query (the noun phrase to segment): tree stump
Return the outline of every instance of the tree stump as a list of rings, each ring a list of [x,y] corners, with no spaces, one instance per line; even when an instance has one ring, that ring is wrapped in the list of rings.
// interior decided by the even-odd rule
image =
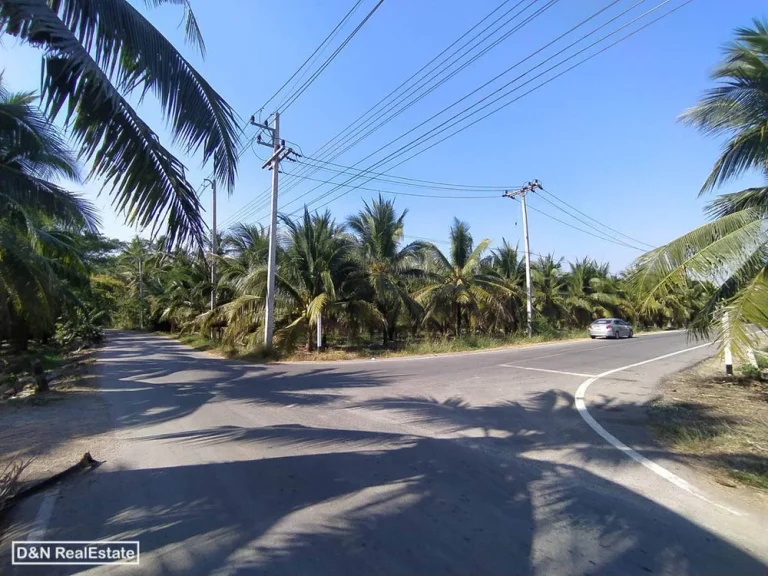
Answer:
[[[35,359],[32,364],[32,370],[37,392],[44,392],[49,391],[49,387],[48,382],[43,369],[42,363],[39,359]]]

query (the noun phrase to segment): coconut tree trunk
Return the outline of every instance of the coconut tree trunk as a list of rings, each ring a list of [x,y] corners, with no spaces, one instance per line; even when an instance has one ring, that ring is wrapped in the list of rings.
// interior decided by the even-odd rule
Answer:
[[[460,337],[461,323],[461,304],[456,303],[456,337],[458,338]]]

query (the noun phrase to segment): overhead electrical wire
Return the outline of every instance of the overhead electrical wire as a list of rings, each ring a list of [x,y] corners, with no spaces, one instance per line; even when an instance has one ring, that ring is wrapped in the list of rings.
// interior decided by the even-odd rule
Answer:
[[[371,113],[375,113],[383,103],[386,107],[379,111],[382,115],[392,108],[392,103],[385,104],[399,93],[415,79],[417,83],[427,74],[431,72],[427,69],[445,54],[490,18],[511,0],[505,0],[447,47],[378,102],[318,149],[313,155],[320,155],[339,140],[346,137],[350,132],[355,130],[358,123],[365,120]],[[262,206],[257,206],[256,211],[261,210],[268,201],[262,200],[270,194],[267,188],[261,195],[246,205],[246,211],[257,202],[262,202]],[[499,18],[508,14],[526,0],[520,0],[511,9],[503,13]],[[289,191],[301,181],[294,181],[283,192]],[[476,40],[482,34],[482,30],[472,38],[469,42]],[[486,39],[481,39],[473,48],[478,46]],[[453,58],[458,51],[454,51],[448,58]],[[437,66],[447,62],[444,58]],[[458,49],[465,48],[467,42]],[[313,171],[309,169],[305,173]],[[251,214],[255,211],[250,209]],[[453,61],[458,61],[461,57]]]
[[[265,109],[272,100],[298,75],[302,72],[297,81],[287,92],[289,98],[290,97],[296,84],[302,79],[306,73],[312,66],[315,57],[320,55],[325,48],[330,44],[346,22],[350,18],[364,0],[357,0],[357,1],[325,38],[301,65],[269,99],[262,105],[261,110]]]
[[[346,22],[354,13],[361,4],[363,0],[358,0],[341,20],[310,55],[277,91],[263,104],[259,110],[263,110],[304,68],[304,73],[311,68],[313,56],[321,54],[326,46],[330,44]],[[237,156],[238,161],[246,151],[251,148],[256,139],[258,131],[243,145]],[[209,179],[214,175],[213,171],[208,178],[204,179],[203,183],[198,191],[198,198],[210,184]],[[250,121],[246,121],[240,129],[240,133],[239,138],[243,135]],[[291,98],[293,95],[289,89],[287,98]],[[326,67],[330,62],[327,60],[324,66]],[[303,73],[299,78],[303,78]],[[381,4],[381,0],[377,6]]]
[[[444,54],[457,44],[474,30],[479,27],[501,9],[504,5],[508,4],[510,0],[504,0],[501,4],[494,9],[437,55],[370,108],[319,148],[312,154],[317,155],[324,154],[327,149],[341,139],[345,138],[358,123],[372,113],[398,93],[401,89],[409,84],[413,79],[424,75],[422,73]],[[521,4],[524,0],[520,0],[512,9]],[[508,11],[500,16],[502,17],[510,12]]]
[[[411,186],[423,188],[457,190],[498,191],[505,191],[511,189],[519,188],[521,185],[496,186],[459,184],[411,178],[406,177],[369,172],[367,173],[376,176],[375,180],[407,186]],[[367,171],[329,162],[319,162],[314,164],[321,170],[344,174],[354,173],[355,171],[363,173]],[[303,162],[307,160],[313,161],[314,159],[305,157],[301,161]],[[302,175],[297,177],[304,178]]]
[[[514,33],[535,19],[560,0],[549,0],[546,4],[527,17],[520,23],[506,33],[451,73],[409,102],[352,142],[340,142],[325,153],[332,160],[344,153],[378,130],[462,70]],[[519,16],[539,0],[534,0],[521,10],[505,21],[501,26],[485,36],[466,52],[467,54],[479,46],[504,26]],[[403,101],[402,96],[399,101],[390,104],[371,119],[351,133],[347,138],[353,138],[372,123],[381,117]],[[452,57],[468,44],[479,37],[481,32],[451,54],[448,58]],[[448,64],[440,73],[448,69],[452,65],[461,60],[465,54],[461,54],[458,58]],[[520,1],[501,16],[506,15],[524,2]],[[373,155],[373,153],[355,163],[361,163],[366,159]],[[262,202],[261,210],[266,206],[266,202]],[[438,66],[444,63],[449,59],[444,59]],[[315,187],[306,194],[310,193],[319,187]],[[346,143],[342,150],[337,149]],[[435,78],[433,73],[433,77],[427,79],[430,81]],[[423,87],[416,85],[416,89]],[[410,89],[412,93],[414,87]],[[410,92],[406,92],[406,97]]]
[[[533,88],[514,99],[499,106],[472,123],[463,126],[427,147],[422,149],[383,171],[386,172],[418,155],[423,153],[443,141],[451,137],[535,91],[641,31],[656,22],[670,15],[693,1],[687,0],[685,2],[627,34],[537,85]],[[512,93],[571,60],[670,2],[672,0],[665,0],[639,16],[566,58],[525,82],[521,85],[506,92],[458,121],[466,120]],[[383,164],[409,151],[425,141],[431,139],[448,130],[448,127],[443,128],[446,124],[455,123],[457,117],[469,111],[516,80],[515,79],[460,112],[387,156],[374,163],[368,170],[377,169]],[[309,202],[308,206],[316,203],[337,190],[335,188]],[[325,206],[352,190],[347,190],[319,206]],[[605,26],[605,24],[585,35],[582,39],[586,38]],[[555,56],[555,54],[536,66],[530,70],[540,67]],[[368,156],[369,157],[389,145],[388,144]],[[354,177],[343,184],[346,184],[359,177]],[[527,74],[527,72],[517,78],[518,79]],[[556,54],[562,53],[566,48]],[[571,45],[578,43],[581,39]]]
[[[278,109],[279,112],[283,113],[295,102],[330,64],[347,45],[380,7],[384,0],[379,0],[376,4],[358,25],[347,37],[342,43],[310,78],[284,103]]]
[[[440,194],[423,194],[408,192],[395,191],[384,189],[359,187],[360,190],[383,193],[384,194],[409,196],[440,199],[497,199],[502,198],[500,194],[491,195],[486,193],[487,194],[466,195],[460,196]],[[306,176],[302,176],[302,178],[313,182],[336,184],[333,182],[319,179]],[[478,192],[488,192],[482,190]],[[349,186],[354,186],[350,184]]]
[[[546,63],[617,20],[644,2],[646,0],[640,0],[616,16],[581,37],[567,46],[495,90],[447,120],[429,130],[409,143],[376,162],[366,170],[371,170],[388,161],[392,158],[403,153],[407,148],[414,148],[426,140],[434,137],[448,129],[439,130],[444,126],[455,121],[458,116],[466,113],[523,77]],[[621,0],[614,0],[604,7],[578,23],[562,34],[514,64],[496,76],[441,110],[416,126],[356,162],[355,165],[360,164],[436,118],[491,84],[517,67],[595,18]],[[485,106],[461,119],[462,121],[483,109],[545,74],[560,65],[577,56],[611,35],[630,25],[638,19],[636,18],[613,32],[541,73],[514,89],[508,91]],[[287,204],[291,204],[299,199],[308,195],[320,187],[316,186]],[[671,0],[667,0],[639,17],[641,18]],[[326,196],[335,191],[333,188],[325,193]],[[437,130],[436,134],[429,135]],[[309,203],[315,203],[317,199]]]
[[[340,150],[336,149],[330,159],[334,159],[341,155],[384,126],[442,85],[493,48],[542,14],[561,0],[549,0],[547,3],[516,26],[472,58],[453,71],[447,76],[411,100],[406,104],[382,120],[375,126],[351,142],[343,142],[344,148]],[[615,3],[621,0],[614,0]],[[354,133],[350,138],[355,137]],[[381,119],[380,115],[377,119]]]
[[[541,189],[542,192],[550,196],[557,201],[584,217],[594,222],[604,228],[620,235],[629,240],[638,244],[643,245],[650,249],[654,249],[657,247],[628,235],[614,228],[602,221],[596,219],[592,217],[575,207],[560,198],[553,193],[545,189]],[[592,226],[586,222],[571,215],[574,218],[587,225]]]
[[[646,250],[622,241],[610,238],[609,236],[604,236],[592,231],[586,230],[568,222],[558,218],[534,206],[531,206],[529,202],[527,205],[527,209],[533,211],[553,220],[571,228],[604,241],[636,250],[644,253]]]
[[[427,86],[429,83],[484,43],[540,0],[532,0],[528,5],[499,24],[497,28],[481,32],[457,49],[440,63],[436,69],[409,89],[397,99],[353,131],[323,155],[333,160],[360,142],[417,103],[474,62],[560,1],[561,0],[548,0],[545,4],[483,49],[437,82],[428,87],[425,91],[409,99],[417,91]],[[404,102],[403,106],[389,115],[363,135],[358,135],[392,110]],[[484,33],[486,35],[452,61],[449,60]],[[522,0],[501,16],[505,16],[522,4]],[[447,62],[447,66],[439,67]],[[345,147],[339,150],[341,146]]]

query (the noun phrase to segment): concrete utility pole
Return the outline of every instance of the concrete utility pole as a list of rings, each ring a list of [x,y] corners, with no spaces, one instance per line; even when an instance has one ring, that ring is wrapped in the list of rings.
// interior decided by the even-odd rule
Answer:
[[[526,185],[519,189],[514,191],[506,191],[502,197],[513,198],[520,197],[522,209],[525,259],[526,271],[526,290],[527,332],[530,338],[533,334],[533,313],[532,288],[529,241],[526,202],[526,194],[543,188],[538,180],[533,180]]]
[[[733,375],[733,365],[731,344],[730,331],[730,324],[729,313],[726,309],[723,313],[723,330],[725,341],[724,355],[725,365],[725,374],[729,376]]]
[[[260,133],[257,137],[257,143],[268,146],[272,148],[272,154],[261,167],[272,169],[271,214],[269,232],[269,239],[267,297],[265,315],[264,347],[268,350],[272,347],[274,328],[275,269],[276,263],[277,233],[278,189],[279,168],[280,162],[285,159],[294,160],[288,157],[294,152],[291,148],[285,149],[285,140],[281,140],[279,136],[279,125],[280,117],[279,112],[275,112],[273,125],[271,129],[265,121],[263,125],[255,122],[253,115],[250,120],[251,124],[270,133],[271,137],[270,142],[263,142]]]
[[[210,307],[211,311],[215,310],[216,301],[215,288],[216,284],[215,265],[215,259],[217,251],[217,185],[215,179],[209,179],[212,189],[212,226],[210,266],[211,276],[211,284]]]
[[[144,316],[143,281],[142,258],[140,253],[138,261],[139,290],[140,310],[140,329],[143,330],[144,328]]]
[[[322,350],[322,312],[318,313],[316,329],[316,347],[318,351]]]

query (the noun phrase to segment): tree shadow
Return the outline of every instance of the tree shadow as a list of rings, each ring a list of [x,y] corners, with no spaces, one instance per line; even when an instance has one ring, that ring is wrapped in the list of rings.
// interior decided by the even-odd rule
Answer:
[[[337,403],[345,391],[388,384],[397,377],[368,370],[336,371],[326,368],[298,372],[279,367],[257,367],[224,360],[202,366],[195,354],[174,342],[152,343],[155,354],[133,358],[136,335],[123,341],[114,340],[116,351],[101,366],[104,393],[120,399],[112,403],[117,424],[148,442],[166,442],[179,452],[194,446],[219,448],[205,452],[205,458],[240,460],[133,469],[102,468],[73,482],[57,502],[46,536],[47,540],[133,539],[141,541],[143,574],[589,574],[765,574],[765,565],[756,557],[658,503],[580,466],[535,455],[550,450],[570,449],[575,457],[620,466],[630,462],[621,452],[604,446],[573,409],[573,396],[554,390],[530,394],[523,399],[476,406],[457,396],[443,400],[427,396],[378,397],[342,405],[352,415],[378,411],[387,423],[387,431],[289,425],[269,426],[224,426],[168,432],[149,428],[190,414],[217,398],[261,406],[342,407]],[[636,406],[613,404],[621,413]],[[383,420],[365,419],[366,428]]]
[[[142,551],[142,573],[149,574],[575,574],[764,574],[765,568],[757,559],[681,516],[624,487],[578,467],[527,458],[516,453],[507,441],[505,458],[477,447],[479,443],[504,441],[496,438],[447,439],[297,426],[255,428],[226,427],[163,437],[178,442],[237,442],[284,447],[291,455],[253,460],[137,470],[100,471],[78,481],[58,504],[46,538],[60,540],[139,539]],[[492,423],[509,408],[499,407]],[[294,453],[312,448],[320,453]]]

